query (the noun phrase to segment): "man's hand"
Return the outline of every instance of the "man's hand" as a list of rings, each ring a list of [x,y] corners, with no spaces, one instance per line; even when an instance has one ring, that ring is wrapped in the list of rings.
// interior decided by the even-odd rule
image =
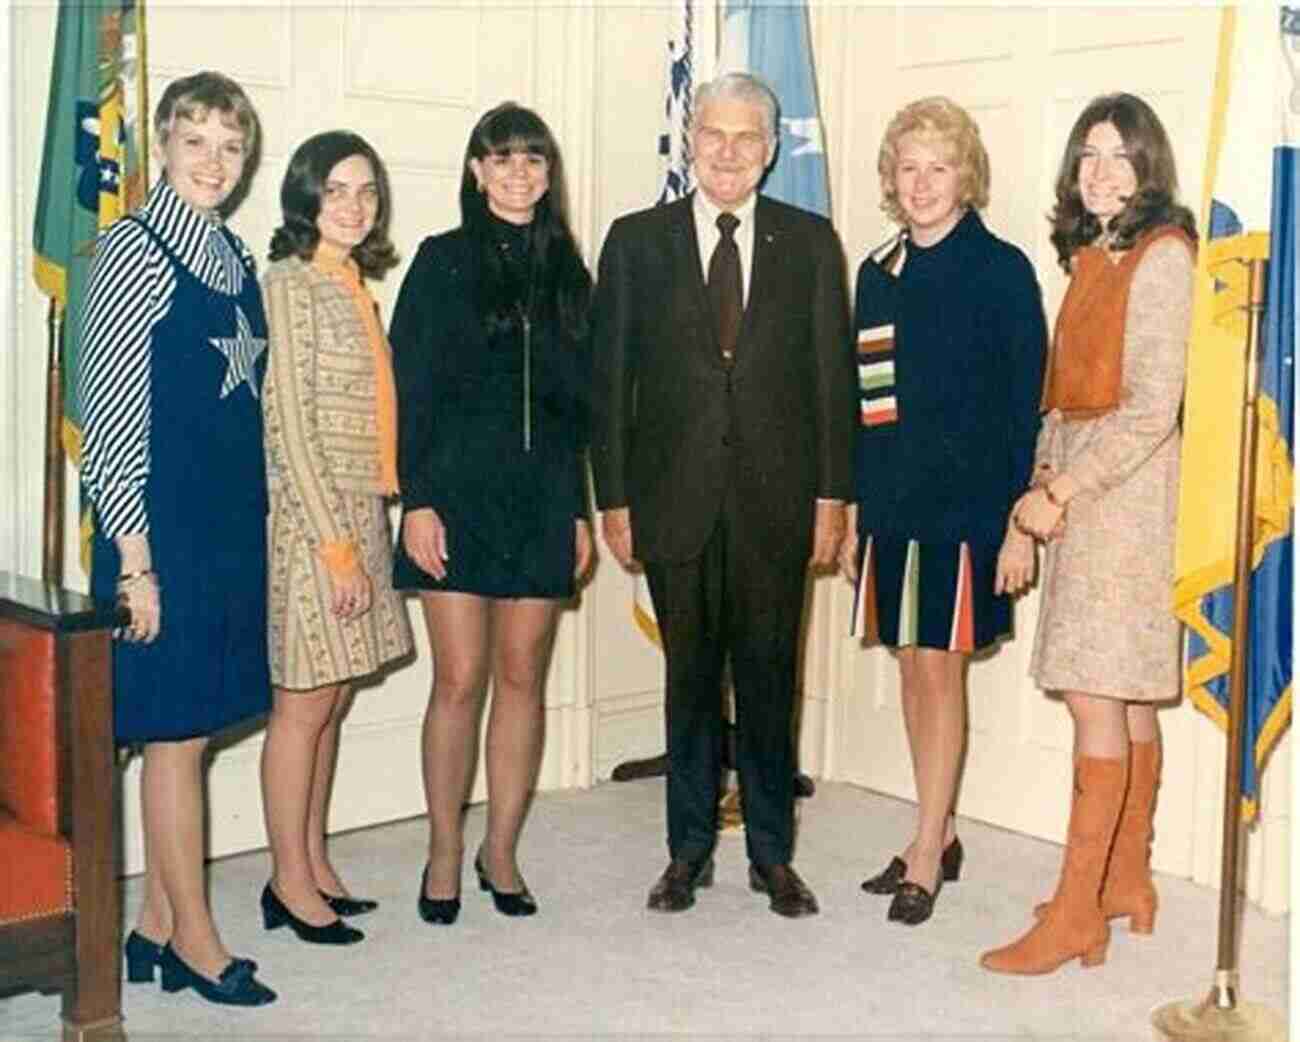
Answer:
[[[448,559],[446,529],[436,511],[431,508],[422,508],[407,513],[404,520],[402,532],[403,545],[409,557],[424,571],[440,581],[447,577],[446,563]]]
[[[812,551],[808,565],[813,568],[833,567],[846,531],[846,515],[844,502],[837,500],[820,500],[816,501]]]
[[[602,531],[605,541],[616,558],[625,569],[634,570],[640,566],[634,555],[630,516],[630,508],[624,507],[601,512]]]

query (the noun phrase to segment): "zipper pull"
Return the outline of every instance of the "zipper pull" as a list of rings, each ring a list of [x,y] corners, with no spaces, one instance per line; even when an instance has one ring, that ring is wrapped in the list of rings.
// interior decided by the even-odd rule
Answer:
[[[521,309],[521,315],[524,339],[523,378],[523,447],[525,452],[531,452],[531,323],[528,314]]]

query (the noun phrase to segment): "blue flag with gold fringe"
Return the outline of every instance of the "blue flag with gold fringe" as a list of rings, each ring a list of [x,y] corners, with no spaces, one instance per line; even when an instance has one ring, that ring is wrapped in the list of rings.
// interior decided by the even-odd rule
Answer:
[[[1174,599],[1175,613],[1188,625],[1186,687],[1195,704],[1221,726],[1227,727],[1228,677],[1232,659],[1233,581],[1242,390],[1246,373],[1248,264],[1267,259],[1269,272],[1259,354],[1258,443],[1253,531],[1242,792],[1246,816],[1256,813],[1262,766],[1290,719],[1293,630],[1293,424],[1297,278],[1296,245],[1300,181],[1295,132],[1300,116],[1300,9],[1262,6],[1226,9],[1223,14],[1206,171],[1203,222],[1207,238],[1199,253],[1192,334],[1189,349]]]
[[[725,0],[718,72],[746,71],[763,79],[777,95],[781,109],[777,159],[762,184],[762,194],[828,217],[830,206],[823,129],[820,114],[805,0]]]

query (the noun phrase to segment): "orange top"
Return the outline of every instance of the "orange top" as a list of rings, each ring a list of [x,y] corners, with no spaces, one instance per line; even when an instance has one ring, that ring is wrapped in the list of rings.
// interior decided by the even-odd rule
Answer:
[[[1082,248],[1073,255],[1071,280],[1057,316],[1041,406],[1043,413],[1059,408],[1068,419],[1083,419],[1109,412],[1120,404],[1125,326],[1129,294],[1134,273],[1146,249],[1164,236],[1178,236],[1194,252],[1195,244],[1187,234],[1177,227],[1166,225],[1148,231],[1116,261],[1111,260],[1104,248],[1096,245]]]
[[[319,249],[313,262],[319,269],[333,276],[348,289],[366,331],[374,360],[376,379],[376,418],[380,457],[380,493],[386,495],[395,494],[398,490],[396,459],[397,429],[397,410],[395,385],[390,347],[379,320],[377,304],[365,286],[356,262],[350,258],[337,260],[323,256]]]

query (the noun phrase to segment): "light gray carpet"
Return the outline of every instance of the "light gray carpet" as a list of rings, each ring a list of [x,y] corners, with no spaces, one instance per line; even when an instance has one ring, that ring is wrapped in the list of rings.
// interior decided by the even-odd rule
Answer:
[[[281,994],[278,1003],[252,1011],[209,1006],[191,992],[166,997],[155,985],[126,985],[124,1004],[130,1042],[358,1040],[528,1039],[629,1041],[668,1036],[711,1042],[832,1038],[895,1042],[1001,1042],[1150,1039],[1149,1011],[1164,1001],[1202,996],[1211,982],[1216,948],[1217,894],[1186,881],[1160,878],[1161,911],[1153,938],[1132,937],[1117,924],[1105,966],[1084,971],[1074,962],[1048,978],[1003,978],[985,972],[976,964],[979,951],[1011,939],[1027,926],[1031,903],[1049,892],[1059,864],[1060,847],[966,821],[958,826],[968,855],[961,882],[944,887],[933,920],[916,929],[885,922],[886,898],[863,896],[857,883],[888,861],[910,826],[912,806],[845,785],[819,783],[816,797],[804,802],[797,865],[820,899],[822,915],[798,922],[780,919],[746,886],[743,837],[726,835],[719,841],[717,882],[688,913],[669,916],[645,911],[645,894],[665,863],[661,779],[538,797],[525,833],[520,863],[542,910],[530,920],[500,917],[476,888],[467,857],[462,918],[451,928],[424,925],[414,911],[426,833],[419,819],[336,837],[334,860],[355,891],[382,900],[380,910],[354,921],[368,932],[364,943],[342,951],[306,946],[286,931],[263,932],[256,902],[268,870],[264,853],[225,859],[212,866],[213,898],[222,933],[233,951],[260,960],[263,979]],[[1247,907],[1242,927],[1243,996],[1287,1014],[1287,923]],[[0,1040],[53,1039],[59,1000],[26,994],[0,1002]],[[468,815],[467,848],[472,852],[483,831],[484,809],[475,806]],[[139,887],[127,884],[127,922],[132,921]]]

